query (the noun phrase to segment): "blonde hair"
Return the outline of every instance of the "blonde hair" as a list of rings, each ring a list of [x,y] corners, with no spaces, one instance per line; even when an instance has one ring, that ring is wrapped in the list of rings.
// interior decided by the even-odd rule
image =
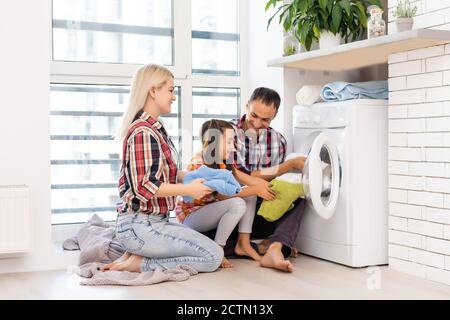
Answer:
[[[116,138],[122,141],[127,135],[129,128],[137,113],[143,109],[147,99],[148,93],[150,88],[160,88],[166,84],[174,75],[165,67],[154,64],[148,64],[139,68],[135,73],[133,77],[131,91],[127,109],[123,116],[121,125]]]

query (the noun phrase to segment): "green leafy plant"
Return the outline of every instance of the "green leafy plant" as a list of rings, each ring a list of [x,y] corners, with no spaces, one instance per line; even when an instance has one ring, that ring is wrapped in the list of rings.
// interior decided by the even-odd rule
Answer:
[[[279,22],[283,27],[286,32],[292,31],[295,36],[302,45],[309,51],[314,40],[318,40],[322,31],[330,31],[335,35],[339,33],[347,43],[350,37],[354,41],[362,34],[367,27],[367,19],[366,10],[369,5],[376,5],[382,8],[380,0],[294,0],[290,3],[281,4],[276,11],[268,20],[267,29],[275,17],[279,14]],[[278,3],[284,0],[269,0],[266,4],[265,11],[272,7],[276,8]]]
[[[296,48],[292,46],[289,46],[285,48],[283,52],[284,57],[285,56],[288,56],[293,54],[296,53]]]
[[[400,18],[410,18],[414,17],[418,9],[417,6],[412,6],[409,0],[398,0],[398,3],[393,13],[394,16]]]

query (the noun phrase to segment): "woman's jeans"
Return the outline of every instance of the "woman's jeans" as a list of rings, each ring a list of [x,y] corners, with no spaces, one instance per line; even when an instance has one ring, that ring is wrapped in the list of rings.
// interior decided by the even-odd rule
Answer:
[[[116,227],[116,237],[126,251],[143,257],[141,267],[142,272],[155,270],[157,268],[169,269],[174,268],[179,265],[189,265],[199,272],[211,272],[217,269],[220,265],[223,258],[223,249],[215,242],[202,234],[195,231],[180,224],[168,222],[166,218],[139,213],[123,213],[118,215]]]

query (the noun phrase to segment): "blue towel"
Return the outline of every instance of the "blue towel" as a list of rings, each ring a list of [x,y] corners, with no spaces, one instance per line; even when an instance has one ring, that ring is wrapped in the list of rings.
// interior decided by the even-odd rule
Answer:
[[[322,89],[320,94],[322,99],[325,101],[339,101],[355,99],[388,99],[388,81],[378,81],[360,82],[352,83],[337,81],[325,85]]]
[[[241,191],[241,187],[238,181],[234,177],[231,171],[224,169],[213,169],[203,165],[198,169],[190,172],[185,175],[183,182],[185,184],[189,183],[195,179],[201,178],[205,179],[204,185],[205,185],[216,191],[221,194],[230,196],[238,193]],[[193,201],[192,197],[188,196],[183,196],[183,200],[186,202],[191,202]]]

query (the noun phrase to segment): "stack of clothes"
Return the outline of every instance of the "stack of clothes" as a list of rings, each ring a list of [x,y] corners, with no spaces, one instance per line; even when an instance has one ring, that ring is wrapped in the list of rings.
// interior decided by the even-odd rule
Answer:
[[[298,104],[306,106],[310,106],[317,102],[323,101],[328,102],[341,101],[357,99],[388,99],[389,92],[388,87],[388,82],[383,80],[384,81],[379,81],[357,82],[353,83],[338,81],[329,83],[323,86],[317,85],[305,85],[296,93],[296,99]]]

